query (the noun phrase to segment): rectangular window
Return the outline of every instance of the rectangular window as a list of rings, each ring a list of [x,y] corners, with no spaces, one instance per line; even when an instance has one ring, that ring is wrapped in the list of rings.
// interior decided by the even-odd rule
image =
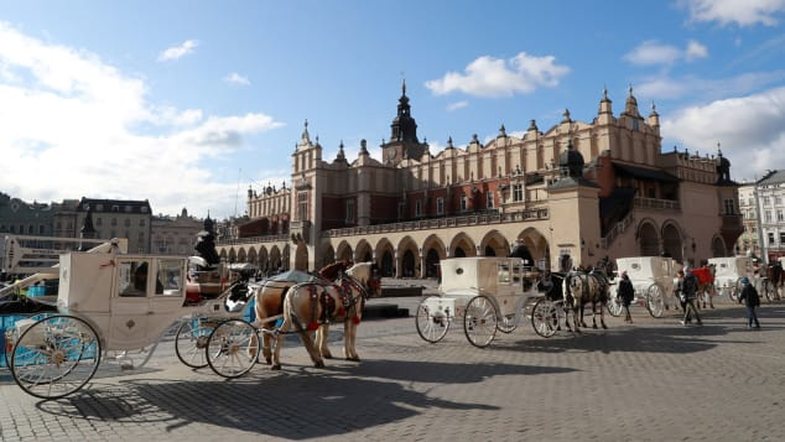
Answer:
[[[763,203],[765,206],[769,206],[770,204],[770,198],[768,197],[764,197],[763,199]]]
[[[139,221],[139,225],[140,227],[144,227],[145,225],[145,219],[140,219]]]
[[[749,198],[748,201],[748,205],[752,206],[753,204],[754,206],[754,202],[753,198]]]
[[[398,219],[402,219],[404,218],[405,210],[405,204],[403,203],[399,203],[398,208]]]
[[[489,191],[486,195],[486,207],[487,209],[491,209],[494,208],[494,197],[493,192],[491,192]]]
[[[785,244],[785,232],[780,232],[779,236],[780,242],[780,244]]]
[[[436,211],[437,215],[443,215],[444,213],[444,201],[443,197],[438,197],[436,201]]]
[[[781,196],[776,196],[775,199],[775,203],[776,205],[780,205],[782,204],[782,200]]]
[[[308,191],[303,191],[298,193],[298,213],[300,221],[309,220],[308,207]]]
[[[468,199],[466,195],[461,195],[460,200],[460,209],[463,213],[464,212],[468,210]]]
[[[769,232],[767,236],[768,236],[768,241],[770,245],[774,245],[775,243],[774,234],[773,232]]]
[[[417,200],[415,203],[415,217],[421,217],[422,215],[422,204],[421,200]]]
[[[118,272],[118,292],[120,297],[146,297],[148,272],[149,265],[146,261],[139,262],[133,261],[131,262],[120,262]]]
[[[345,222],[348,223],[354,223],[355,219],[355,201],[353,200],[347,200],[346,202],[345,213]]]
[[[777,210],[777,221],[780,222],[785,221],[785,215],[782,210]]]
[[[736,214],[735,213],[735,207],[733,199],[726,199],[725,202],[725,214],[730,215]]]
[[[177,260],[161,260],[158,264],[158,270],[155,295],[172,296],[180,296],[182,291],[182,282],[183,278],[181,261]]]
[[[772,215],[770,210],[769,212],[768,210],[764,212],[764,221],[768,223],[770,223],[772,219]]]
[[[522,184],[514,184],[512,187],[512,198],[513,202],[518,202],[523,201],[523,188]]]

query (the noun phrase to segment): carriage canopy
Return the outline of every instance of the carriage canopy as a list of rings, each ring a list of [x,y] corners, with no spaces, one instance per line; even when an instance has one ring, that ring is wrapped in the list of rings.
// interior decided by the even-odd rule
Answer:
[[[715,266],[715,278],[725,277],[734,279],[750,274],[752,271],[751,258],[744,256],[736,256],[732,257],[725,257],[711,258],[707,261]]]

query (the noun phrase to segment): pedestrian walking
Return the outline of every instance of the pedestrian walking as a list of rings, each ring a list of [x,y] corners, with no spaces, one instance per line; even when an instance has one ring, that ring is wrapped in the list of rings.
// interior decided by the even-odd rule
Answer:
[[[631,313],[629,308],[634,298],[634,288],[632,283],[626,271],[621,273],[621,280],[619,283],[618,292],[618,296],[620,297],[625,313],[625,322],[632,323]]]
[[[680,269],[678,273],[679,279],[677,288],[684,312],[684,316],[681,322],[685,326],[692,322],[692,316],[694,315],[697,324],[702,326],[702,321],[695,305],[695,301],[697,293],[698,281],[689,269],[685,271]]]
[[[760,299],[757,291],[753,284],[751,284],[748,277],[744,276],[740,281],[742,285],[742,289],[739,298],[739,302],[742,303],[746,306],[748,323],[746,328],[750,329],[753,328],[753,321],[754,323],[754,328],[759,330],[760,326],[755,309],[760,305]]]

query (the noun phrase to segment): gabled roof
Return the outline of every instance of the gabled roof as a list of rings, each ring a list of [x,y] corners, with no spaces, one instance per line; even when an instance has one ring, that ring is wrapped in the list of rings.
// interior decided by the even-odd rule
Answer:
[[[774,171],[763,178],[756,183],[759,185],[768,185],[781,183],[785,182],[785,170],[777,170],[779,171]]]

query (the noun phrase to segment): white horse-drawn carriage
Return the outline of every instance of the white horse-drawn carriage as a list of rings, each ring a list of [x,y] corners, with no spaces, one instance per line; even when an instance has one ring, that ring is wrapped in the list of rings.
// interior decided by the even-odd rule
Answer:
[[[651,316],[657,318],[662,317],[666,305],[670,305],[670,301],[674,290],[674,279],[677,270],[675,261],[670,257],[636,257],[620,258],[616,260],[618,275],[626,271],[635,290],[635,296],[633,303],[643,305],[649,312]],[[611,292],[611,299],[607,306],[609,311],[614,317],[622,314],[622,305],[618,293],[618,277]]]
[[[708,261],[710,266],[714,266],[714,283],[716,291],[721,295],[726,295],[730,300],[737,301],[741,286],[740,281],[742,277],[747,276],[752,279],[752,263],[750,258],[745,256],[734,256],[732,257],[724,257],[710,258]]]
[[[230,289],[216,297],[194,304],[185,303],[187,257],[121,254],[117,247],[108,245],[88,252],[71,252],[60,256],[57,314],[46,314],[17,321],[6,333],[6,355],[11,373],[16,383],[26,392],[40,398],[58,398],[74,393],[85,385],[94,375],[102,359],[118,360],[122,368],[138,368],[148,361],[159,341],[175,325],[179,325],[175,341],[175,350],[182,362],[195,369],[209,364],[216,373],[224,375],[232,365],[234,354],[218,351],[209,352],[208,344],[214,328],[223,321],[244,315],[241,309],[229,310],[226,306],[227,297],[232,293]]]
[[[416,315],[416,328],[421,338],[429,343],[436,343],[443,339],[453,322],[462,320],[465,336],[471,344],[478,347],[486,347],[494,340],[497,331],[510,334],[526,317],[526,308],[532,301],[543,297],[536,289],[540,274],[537,269],[525,265],[524,260],[517,258],[495,257],[467,257],[441,260],[441,276],[440,295],[427,297],[419,304]],[[552,307],[546,312],[533,312],[531,321],[534,331],[543,336],[552,336],[558,327],[556,310]]]

